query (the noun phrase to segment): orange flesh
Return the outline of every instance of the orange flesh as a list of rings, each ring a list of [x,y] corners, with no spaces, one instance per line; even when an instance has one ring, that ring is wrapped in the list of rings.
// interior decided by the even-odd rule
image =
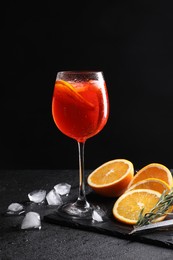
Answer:
[[[163,182],[164,183],[160,183],[158,179],[158,181],[153,180],[149,180],[148,178],[148,182],[146,178],[143,183],[137,182],[139,183],[135,184],[135,187],[131,186],[130,189],[132,188],[133,189],[150,189],[155,190],[161,193],[163,193],[164,189],[165,190],[169,191],[170,189],[170,187]]]
[[[160,169],[157,167],[154,167],[150,168],[145,169],[147,170],[142,171],[142,175],[139,174],[139,176],[136,176],[133,180],[133,184],[134,184],[141,180],[149,178],[152,176],[152,178],[156,178],[161,179],[167,183],[168,183],[168,179],[166,175],[165,174],[165,170],[161,169]]]
[[[144,212],[142,213],[144,214],[148,212],[155,206],[159,199],[158,196],[141,192],[139,193],[134,193],[123,199],[120,202],[117,210],[119,214],[120,215],[128,219],[135,220],[137,220],[139,216],[140,211],[144,208]],[[151,198],[152,195],[152,200]]]
[[[91,179],[92,182],[98,184],[96,185],[100,185],[109,184],[118,180],[126,173],[129,167],[129,165],[121,162],[113,162],[113,163],[106,166],[101,169],[92,176]]]

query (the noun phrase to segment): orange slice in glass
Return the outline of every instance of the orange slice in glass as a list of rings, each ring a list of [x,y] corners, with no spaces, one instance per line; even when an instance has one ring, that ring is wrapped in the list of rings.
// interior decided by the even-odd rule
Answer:
[[[90,108],[94,108],[94,105],[85,99],[84,98],[83,96],[79,94],[76,90],[69,82],[63,80],[59,80],[55,82],[55,87],[64,92],[68,95],[76,100],[82,104],[83,104],[89,107]]]

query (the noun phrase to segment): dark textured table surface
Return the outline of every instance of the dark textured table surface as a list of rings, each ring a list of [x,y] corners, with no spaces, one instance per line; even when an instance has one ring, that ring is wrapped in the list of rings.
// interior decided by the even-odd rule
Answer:
[[[78,172],[74,170],[1,170],[0,173],[0,235],[0,260],[33,260],[78,259],[131,259],[172,259],[173,250],[170,249],[121,238],[95,232],[62,226],[49,223],[42,219],[42,226],[41,230],[21,230],[20,227],[21,222],[24,216],[15,217],[17,216],[7,217],[3,215],[9,205],[14,202],[22,203],[28,200],[27,194],[33,190],[44,189],[48,192],[50,190],[57,184],[61,182],[66,182],[72,185],[72,192],[77,189],[78,177]],[[86,176],[89,172],[91,171],[86,171]]]

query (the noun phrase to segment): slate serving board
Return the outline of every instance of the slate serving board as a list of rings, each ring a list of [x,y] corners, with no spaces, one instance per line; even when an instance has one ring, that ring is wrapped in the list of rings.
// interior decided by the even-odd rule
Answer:
[[[116,221],[112,214],[112,209],[116,199],[109,199],[98,196],[91,191],[87,196],[87,198],[91,203],[99,205],[102,209],[106,210],[106,218],[103,222],[99,222],[87,220],[81,220],[77,219],[71,220],[63,218],[56,213],[57,212],[44,216],[44,221],[54,224],[85,230],[104,234],[130,240],[131,241],[135,241],[173,249],[173,227],[162,230],[152,230],[133,234],[129,234],[133,229],[133,227]]]

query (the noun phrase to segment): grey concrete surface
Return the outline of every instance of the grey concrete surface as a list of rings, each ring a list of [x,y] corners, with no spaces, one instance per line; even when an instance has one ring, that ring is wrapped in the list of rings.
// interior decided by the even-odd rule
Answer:
[[[13,202],[27,201],[27,194],[33,190],[38,189],[43,189],[50,190],[56,184],[60,182],[68,182],[73,186],[77,186],[77,181],[78,175],[77,171],[47,170],[13,170],[9,171],[1,169],[0,174],[0,258],[2,260],[53,260],[80,259],[85,260],[96,259],[115,259],[122,260],[139,259],[144,260],[148,259],[153,260],[172,259],[173,250],[142,243],[134,242],[103,234],[96,233],[52,224],[42,221],[42,226],[41,230],[23,230],[19,229],[23,216],[17,217],[5,217],[3,214],[6,210],[9,204]]]

